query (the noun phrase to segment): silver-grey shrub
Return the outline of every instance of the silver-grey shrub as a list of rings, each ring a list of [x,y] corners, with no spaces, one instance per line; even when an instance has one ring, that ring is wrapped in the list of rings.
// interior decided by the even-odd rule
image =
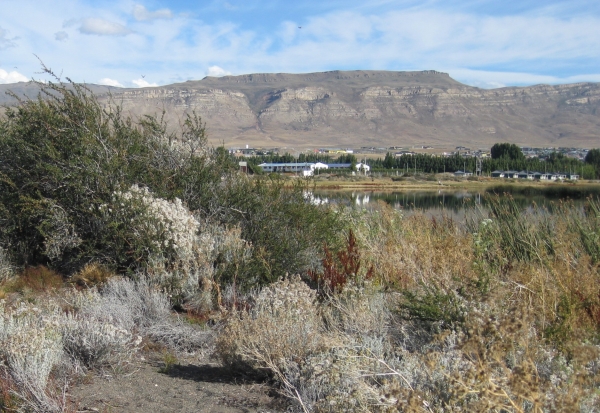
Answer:
[[[206,346],[211,338],[211,333],[207,330],[199,331],[172,314],[169,298],[166,294],[158,290],[151,280],[143,277],[135,281],[124,278],[115,278],[110,280],[101,291],[101,308],[97,307],[91,311],[107,314],[112,313],[113,318],[117,316],[114,312],[119,311],[121,325],[130,329],[134,329],[140,334],[146,336],[171,348],[176,351],[185,352],[193,352]],[[92,310],[84,310],[84,313]]]
[[[3,302],[0,305],[0,368],[6,371],[15,384],[16,388],[13,393],[22,403],[23,408],[38,412],[51,412],[60,410],[60,404],[47,395],[46,388],[51,371],[61,360],[63,352],[61,343],[60,324],[61,315],[56,306],[49,306],[45,308],[39,308],[29,304],[23,304],[14,310],[8,310]]]
[[[214,309],[219,299],[220,287],[225,279],[230,281],[235,279],[251,256],[252,250],[251,245],[241,238],[241,230],[238,226],[229,228],[212,222],[203,221],[192,239],[190,249],[176,260],[166,266],[166,257],[158,255],[152,257],[146,271],[138,273],[139,277],[148,278],[152,284],[158,285],[162,290],[168,294],[172,303],[199,312],[209,311]]]
[[[81,363],[85,368],[96,369],[102,367],[114,367],[128,361],[132,353],[136,351],[136,346],[140,341],[135,338],[131,331],[120,328],[108,322],[84,318],[78,315],[67,317],[62,326],[63,347],[67,354],[71,356],[75,362]]]
[[[76,311],[76,317],[79,323],[74,325],[80,329],[72,333],[71,345],[80,344],[70,349],[77,360],[82,361],[95,354],[111,363],[117,363],[121,360],[127,360],[127,357],[139,343],[141,337],[146,336],[171,348],[176,351],[192,352],[205,347],[211,341],[211,334],[207,331],[194,328],[171,313],[171,305],[168,296],[155,285],[153,280],[144,277],[134,280],[127,278],[116,277],[111,279],[100,289],[92,289],[82,293],[78,292],[69,296],[70,303]],[[116,330],[108,327],[106,332],[98,335],[92,332],[93,326],[112,325]],[[98,344],[105,343],[105,352],[101,352],[101,346],[88,347],[95,339]],[[88,339],[77,338],[78,334]]]
[[[14,269],[10,261],[6,251],[3,247],[0,246],[0,281],[5,280],[11,277],[14,273]]]

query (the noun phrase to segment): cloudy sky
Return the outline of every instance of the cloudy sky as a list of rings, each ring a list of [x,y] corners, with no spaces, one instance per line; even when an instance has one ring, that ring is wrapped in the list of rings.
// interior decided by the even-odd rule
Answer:
[[[299,73],[334,70],[436,70],[446,72],[463,83],[486,88],[544,83],[600,82],[600,1],[594,0],[318,0],[0,0],[0,84],[46,78],[40,71],[40,60],[56,73],[75,81],[129,87],[169,84],[211,75],[281,72]]]

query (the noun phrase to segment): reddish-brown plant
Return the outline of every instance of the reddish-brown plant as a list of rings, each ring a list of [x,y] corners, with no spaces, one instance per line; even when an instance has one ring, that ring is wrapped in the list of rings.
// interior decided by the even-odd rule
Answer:
[[[324,244],[324,257],[322,261],[323,270],[320,274],[315,271],[309,271],[309,275],[313,281],[317,284],[318,289],[321,293],[328,294],[340,292],[348,282],[350,280],[358,281],[372,278],[374,270],[372,265],[364,274],[360,274],[361,264],[361,258],[359,249],[354,232],[350,228],[345,247],[334,255],[330,248]]]

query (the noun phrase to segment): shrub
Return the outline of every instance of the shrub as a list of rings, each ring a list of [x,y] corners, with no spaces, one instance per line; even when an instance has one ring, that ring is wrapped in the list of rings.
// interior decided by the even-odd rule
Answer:
[[[256,295],[256,306],[249,310],[233,314],[217,340],[217,352],[228,365],[248,371],[255,369],[269,373],[283,394],[292,399],[297,410],[318,412],[487,411],[495,409],[518,412],[575,409],[582,405],[594,406],[594,390],[598,384],[597,376],[600,353],[596,345],[577,346],[578,354],[569,360],[551,347],[539,341],[527,305],[506,309],[481,303],[478,307],[469,308],[462,326],[452,331],[424,330],[422,323],[405,322],[399,317],[391,317],[388,307],[396,305],[392,295],[383,293],[369,282],[362,288],[350,285],[322,301],[316,301],[314,293],[305,295],[306,287],[298,279],[276,283]],[[313,334],[298,337],[301,332]]]
[[[120,369],[125,367],[139,347],[143,335],[161,343],[178,352],[194,352],[206,348],[213,337],[205,330],[199,330],[171,315],[168,297],[159,291],[146,279],[134,280],[112,276],[100,287],[81,290],[62,291],[60,307],[47,295],[36,297],[36,306],[20,302],[13,308],[0,301],[0,408],[13,408],[18,411],[47,412],[65,411],[66,396],[62,393],[74,376],[93,369]],[[57,389],[57,382],[61,383],[62,390]]]
[[[14,269],[9,259],[7,252],[4,248],[0,247],[0,283],[6,280],[11,278],[14,274]]]
[[[62,339],[62,345],[66,354],[70,356],[77,366],[82,366],[84,370],[89,369],[97,369],[105,367],[115,368],[121,366],[131,358],[132,353],[136,351],[136,347],[141,343],[141,337],[136,338],[131,331],[121,328],[107,320],[98,319],[83,315],[70,315],[61,323]]]
[[[220,300],[220,287],[229,283],[241,285],[245,283],[256,282],[257,278],[250,278],[247,267],[253,250],[250,244],[241,238],[241,231],[239,227],[227,228],[213,223],[203,222],[199,233],[194,236],[190,254],[168,262],[163,255],[157,255],[151,258],[145,272],[140,271],[141,277],[147,277],[169,295],[171,302],[175,307],[196,312],[209,312],[218,307]]]
[[[173,280],[187,280],[189,263],[182,263],[182,257],[194,254],[196,231],[205,218],[229,230],[239,226],[242,238],[252,245],[251,257],[224,265],[219,264],[217,277],[224,283],[234,282],[239,288],[271,282],[288,272],[303,272],[319,265],[317,254],[324,242],[334,246],[340,226],[336,214],[327,208],[309,204],[302,195],[307,183],[298,179],[291,183],[278,177],[253,179],[238,174],[233,160],[222,147],[212,150],[206,147],[205,126],[195,112],[185,118],[180,131],[171,133],[162,117],[147,116],[137,120],[125,115],[120,107],[112,103],[104,107],[82,84],[40,83],[41,95],[38,100],[24,100],[15,108],[9,108],[0,122],[0,219],[3,225],[0,242],[11,246],[11,254],[19,260],[17,264],[46,265],[70,276],[94,260],[111,270],[131,275],[149,268],[158,273],[161,265],[166,272],[179,273]]]
[[[380,373],[389,371],[380,360],[389,348],[386,344],[387,322],[389,313],[383,295],[367,283],[362,287],[349,283],[335,295],[328,295],[321,303],[314,292],[296,276],[265,287],[255,297],[253,308],[231,314],[217,339],[217,354],[226,365],[249,372],[259,371],[272,377],[280,387],[281,391],[305,411],[327,411],[333,410],[366,411],[378,405],[377,394],[370,380]]]
[[[275,281],[286,274],[302,273],[319,266],[318,253],[325,243],[336,249],[339,245],[339,233],[343,226],[339,216],[329,206],[312,204],[305,197],[308,181],[296,180],[289,184],[279,177],[267,178],[257,177],[251,181],[246,178],[224,181],[212,208],[216,213],[215,219],[227,226],[239,226],[241,230],[241,237],[252,245],[252,256],[245,267],[244,276],[237,279],[238,286],[245,288],[258,284],[263,285]]]
[[[169,202],[169,212],[175,212],[177,205],[186,204],[195,210],[206,207],[216,185],[220,184],[222,177],[233,171],[232,163],[224,152],[207,150],[204,124],[197,115],[191,114],[185,119],[178,135],[167,132],[167,126],[161,118],[145,117],[136,121],[124,114],[119,106],[112,104],[105,107],[83,85],[52,83],[40,84],[41,94],[38,100],[24,100],[15,108],[8,108],[0,123],[0,219],[3,225],[2,242],[10,246],[14,257],[19,258],[17,264],[49,265],[65,273],[75,272],[93,259],[114,269],[134,271],[145,266],[146,249],[152,246],[146,239],[131,238],[126,223],[111,218],[100,206],[115,204],[116,197],[122,197],[138,185],[152,191],[152,202],[146,202],[141,190],[135,191],[140,201],[134,212],[149,211],[141,214],[171,218],[163,213],[165,202]],[[172,230],[176,221],[158,220]],[[183,239],[167,239],[171,248]]]
[[[139,336],[146,336],[176,351],[191,352],[204,348],[211,340],[210,332],[196,329],[171,315],[169,297],[147,278],[141,278],[136,281],[126,278],[112,277],[99,289],[91,289],[81,293],[76,291],[67,297],[75,319],[70,321],[74,329],[73,338],[74,349],[72,353],[79,361],[88,360],[91,356],[94,363],[89,367],[97,367],[101,365],[116,365],[124,363],[141,342]],[[96,340],[98,344],[89,348],[92,339]],[[85,342],[86,334],[93,334]],[[104,329],[95,335],[94,328],[99,330]]]
[[[2,372],[13,383],[11,391],[18,400],[18,403],[36,412],[60,411],[60,406],[58,402],[48,395],[47,386],[51,371],[60,362],[62,354],[61,338],[59,326],[60,314],[55,307],[42,309],[28,305],[23,304],[13,311],[8,311],[2,303],[0,309],[0,358],[5,364],[0,366]]]
[[[251,310],[233,314],[217,340],[217,353],[224,363],[235,368],[246,368],[279,372],[284,370],[286,361],[295,357],[302,359],[326,346],[326,340],[323,334],[322,325],[316,309],[316,293],[297,277],[274,282],[258,294],[254,306]]]
[[[71,295],[71,305],[80,317],[113,323],[116,327],[130,331],[137,329],[141,330],[162,321],[170,315],[170,303],[165,294],[159,291],[146,279],[140,279],[136,281],[120,277],[113,277],[99,289]]]
[[[110,247],[115,250],[113,254],[119,261],[120,267],[143,267],[159,260],[168,267],[175,261],[189,260],[192,256],[194,243],[199,223],[178,198],[171,202],[157,197],[147,189],[134,185],[125,192],[116,191],[113,195],[111,203],[100,205],[99,209],[107,223],[116,230],[112,231],[113,241]]]

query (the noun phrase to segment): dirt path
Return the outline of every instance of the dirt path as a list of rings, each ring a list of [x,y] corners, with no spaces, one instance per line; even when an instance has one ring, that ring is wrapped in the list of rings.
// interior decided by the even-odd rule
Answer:
[[[203,412],[226,413],[282,413],[285,409],[285,401],[275,395],[270,395],[271,389],[268,385],[235,377],[227,370],[215,363],[210,363],[207,358],[182,360],[172,366],[168,371],[164,372],[164,363],[160,354],[145,355],[137,359],[127,372],[112,376],[95,376],[89,383],[79,384],[71,388],[69,393],[79,412],[144,412],[159,413],[174,412],[197,413]]]

